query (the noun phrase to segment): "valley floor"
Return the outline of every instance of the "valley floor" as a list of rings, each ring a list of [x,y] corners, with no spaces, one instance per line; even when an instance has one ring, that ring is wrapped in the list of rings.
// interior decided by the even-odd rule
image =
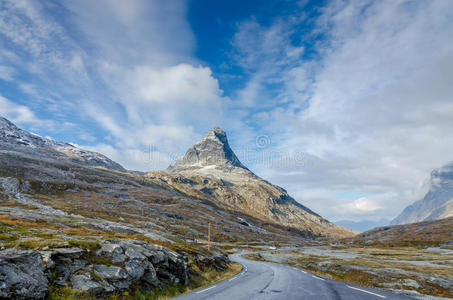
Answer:
[[[424,249],[405,247],[394,248],[384,247],[364,247],[324,246],[312,246],[308,247],[280,249],[275,251],[266,251],[245,255],[250,259],[278,263],[296,267],[317,274],[326,278],[332,279],[362,286],[382,288],[394,291],[403,292],[413,296],[422,298],[422,294],[443,297],[453,298],[453,249],[430,248]]]

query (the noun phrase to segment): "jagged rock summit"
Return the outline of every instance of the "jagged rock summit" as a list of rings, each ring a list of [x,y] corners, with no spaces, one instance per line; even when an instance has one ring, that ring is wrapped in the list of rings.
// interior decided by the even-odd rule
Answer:
[[[183,157],[168,168],[168,170],[176,172],[200,169],[201,168],[213,168],[221,169],[224,171],[231,171],[235,168],[240,168],[249,171],[239,160],[230,147],[228,141],[225,131],[218,127],[215,127],[198,142],[189,149]]]
[[[308,208],[294,200],[285,190],[266,181],[257,176],[241,163],[230,147],[225,131],[216,127],[190,148],[182,158],[168,168],[168,172],[149,172],[147,176],[163,179],[177,189],[193,196],[215,202],[220,207],[257,218],[263,221],[298,230],[307,236],[326,236],[337,237],[352,236],[353,232],[329,222]]]
[[[413,223],[453,217],[453,162],[451,162],[442,167],[432,171],[429,184],[429,190],[423,199],[417,201],[406,207],[400,215],[391,222],[392,225]]]
[[[19,128],[7,119],[0,116],[0,151],[7,151],[12,154],[14,153],[27,156],[40,157],[48,159],[55,159],[64,160],[88,166],[97,167],[106,167],[104,168],[120,171],[127,171],[121,165],[111,160],[105,156],[99,153],[84,150],[67,143],[57,142],[26,131]]]

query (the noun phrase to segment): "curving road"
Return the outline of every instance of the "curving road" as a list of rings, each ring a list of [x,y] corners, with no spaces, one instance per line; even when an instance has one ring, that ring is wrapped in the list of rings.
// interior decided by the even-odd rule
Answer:
[[[235,261],[243,265],[243,269],[241,273],[231,278],[205,288],[174,298],[180,300],[204,299],[223,300],[276,299],[292,300],[295,299],[362,299],[366,300],[381,299],[413,299],[411,297],[395,294],[387,291],[362,287],[322,278],[305,271],[283,265],[271,263],[253,261],[243,258],[240,254],[231,255],[231,260]]]

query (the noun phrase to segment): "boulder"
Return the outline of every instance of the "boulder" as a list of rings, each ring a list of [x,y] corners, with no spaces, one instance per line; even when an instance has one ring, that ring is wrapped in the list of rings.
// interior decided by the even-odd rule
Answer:
[[[132,283],[132,278],[123,268],[115,266],[94,265],[94,273],[108,284],[104,286],[112,286],[119,291],[123,291],[128,289]]]
[[[157,287],[159,283],[159,282],[156,271],[151,263],[150,263],[145,271],[143,276],[142,279],[145,283],[146,284],[152,287]]]
[[[0,252],[0,298],[12,299],[17,298],[25,298],[42,299],[48,294],[48,281],[44,273],[44,269],[41,257],[38,252],[30,251],[20,251],[11,249]]]
[[[208,268],[215,269],[218,271],[223,271],[227,269],[230,262],[230,261],[227,255],[222,253],[212,252],[210,253],[213,254],[209,256],[202,254],[198,254],[195,259],[198,265],[202,266],[203,270],[204,269]]]
[[[101,293],[104,289],[99,283],[93,280],[89,274],[82,274],[78,275],[73,275],[71,278],[71,282],[73,290],[74,289],[83,291],[93,295],[97,295]]]

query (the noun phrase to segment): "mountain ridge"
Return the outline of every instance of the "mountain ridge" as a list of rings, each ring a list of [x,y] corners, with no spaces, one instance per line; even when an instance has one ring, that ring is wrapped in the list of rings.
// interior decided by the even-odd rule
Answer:
[[[19,128],[13,123],[7,119],[0,116],[0,150],[26,153],[33,156],[51,157],[57,159],[65,159],[65,160],[89,166],[102,167],[123,172],[127,170],[124,167],[105,156],[99,153],[85,150],[74,146],[68,143],[58,142],[51,139],[42,137]]]

